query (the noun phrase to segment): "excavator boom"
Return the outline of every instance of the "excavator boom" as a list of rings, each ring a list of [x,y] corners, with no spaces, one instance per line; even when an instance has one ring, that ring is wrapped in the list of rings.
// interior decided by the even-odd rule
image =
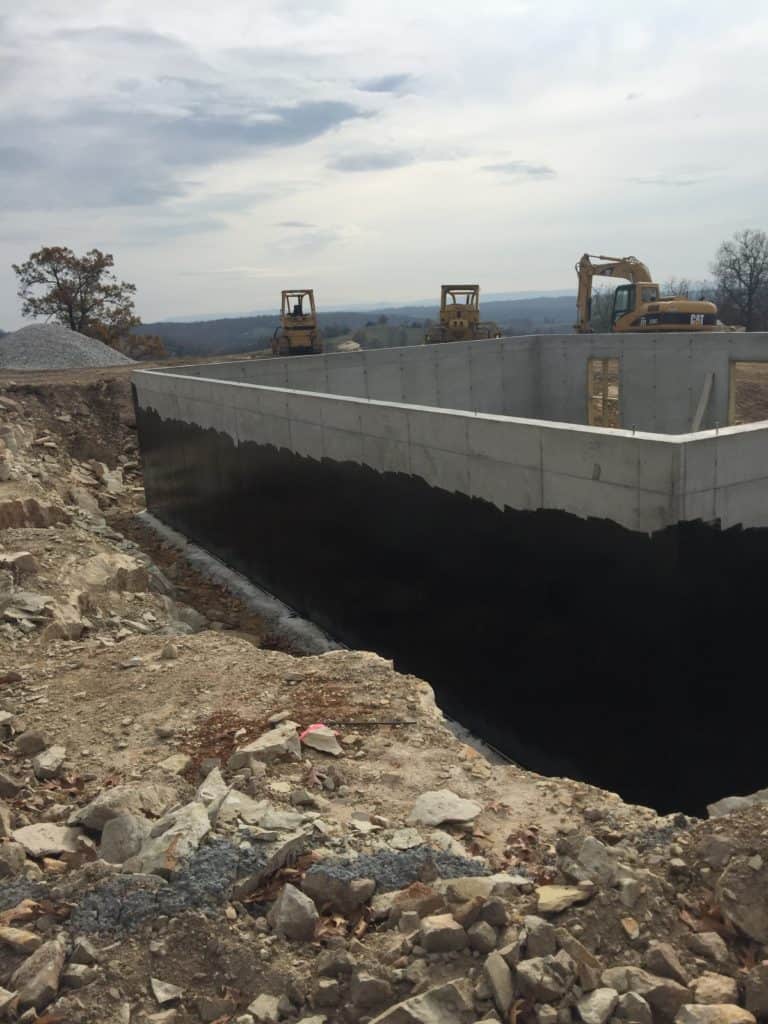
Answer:
[[[631,281],[631,285],[620,286],[615,291],[611,325],[611,331],[656,331],[717,330],[716,307],[711,302],[690,300],[683,297],[660,298],[658,285],[653,282],[649,268],[635,257],[621,257],[595,256],[585,253],[576,265],[578,281],[576,332],[591,333],[591,302],[593,277],[612,277]]]

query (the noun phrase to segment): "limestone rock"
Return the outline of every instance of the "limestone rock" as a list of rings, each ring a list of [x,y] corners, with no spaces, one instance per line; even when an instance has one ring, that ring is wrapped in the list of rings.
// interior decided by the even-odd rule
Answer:
[[[388,981],[377,977],[364,970],[358,970],[351,975],[349,992],[350,998],[355,1006],[361,1009],[369,1009],[389,1002],[393,997],[392,987]]]
[[[113,864],[122,864],[130,858],[139,853],[143,844],[147,839],[151,830],[151,823],[141,816],[125,813],[111,819],[106,823],[102,832],[99,853],[101,859]]]
[[[538,957],[556,954],[557,949],[557,933],[555,928],[548,922],[541,918],[534,915],[528,915],[524,919],[525,934],[524,938],[526,950],[528,957]]]
[[[590,890],[579,887],[555,885],[544,885],[536,888],[538,913],[549,914],[559,913],[576,904],[584,902],[590,898],[592,894]]]
[[[235,825],[240,821],[252,825],[260,825],[270,807],[266,800],[256,800],[238,790],[227,787],[223,796],[208,805],[208,815],[213,824],[218,826]]]
[[[229,759],[228,766],[232,771],[248,766],[254,761],[269,763],[284,759],[301,759],[301,749],[295,723],[286,721],[269,730],[253,742],[235,751]]]
[[[426,916],[421,922],[419,937],[419,943],[427,953],[442,953],[464,949],[468,943],[467,934],[460,924],[456,922],[451,914]]]
[[[388,917],[396,924],[403,913],[414,912],[421,917],[445,910],[445,898],[431,886],[421,882],[414,882],[406,889],[374,895],[371,906],[375,919],[380,920]],[[311,868],[304,880],[314,873]]]
[[[12,986],[18,992],[19,1008],[22,1011],[32,1007],[39,1012],[51,1003],[58,993],[61,975],[65,958],[65,944],[63,938],[59,937],[44,943],[16,969],[11,979]]]
[[[619,873],[618,858],[615,852],[593,836],[587,836],[584,840],[577,855],[577,861],[584,869],[591,880],[601,885],[609,887],[614,885]]]
[[[24,848],[20,843],[14,842],[5,842],[0,844],[0,879],[13,877],[19,874],[24,868],[26,861],[26,856]]]
[[[575,980],[576,966],[573,960],[563,949],[556,956],[539,957],[526,960],[518,964],[516,971],[517,984],[522,994],[535,1002],[557,1002],[572,988]]]
[[[352,914],[369,900],[374,892],[376,883],[371,879],[348,879],[339,877],[333,873],[332,868],[326,868],[321,864],[312,867],[306,874],[302,883],[302,889],[319,906],[347,916]]]
[[[96,965],[101,958],[99,953],[91,941],[82,935],[75,940],[72,953],[70,957],[70,964]]]
[[[728,1004],[705,1005],[691,1004],[685,1004],[680,1009],[675,1018],[675,1024],[755,1024],[755,1017],[748,1011],[736,1005]]]
[[[177,753],[169,756],[160,763],[160,767],[173,774],[179,775],[186,771],[192,763],[192,759],[189,755],[182,753]]]
[[[467,979],[460,979],[432,988],[423,993],[405,1000],[389,1008],[374,1018],[369,1024],[473,1024],[476,1018],[471,986]]]
[[[408,818],[411,824],[436,825],[447,822],[463,822],[472,820],[479,815],[482,809],[480,805],[470,800],[464,800],[448,789],[424,792],[418,798]]]
[[[688,977],[675,949],[669,943],[661,942],[652,942],[644,956],[644,965],[651,973],[661,977],[670,978],[684,985],[688,984]]]
[[[721,870],[738,850],[738,843],[732,838],[717,834],[712,834],[701,840],[695,847],[696,856],[710,867],[716,870]]]
[[[579,999],[576,1005],[578,1013],[584,1024],[605,1024],[612,1015],[619,1001],[619,994],[612,988],[598,988]]]
[[[276,933],[297,941],[312,941],[319,917],[314,901],[288,882],[284,887],[268,914],[268,920]]]
[[[149,589],[149,578],[147,568],[136,559],[124,553],[105,551],[88,559],[79,571],[79,583],[86,588],[97,591],[115,591],[144,592]]]
[[[714,932],[691,933],[687,938],[688,947],[695,954],[705,958],[716,964],[726,964],[729,958],[729,952],[726,943],[718,933]]]
[[[221,801],[227,794],[230,788],[223,778],[221,771],[218,767],[214,767],[209,773],[199,787],[197,791],[195,799],[208,806],[215,801]]]
[[[25,929],[7,926],[0,926],[0,945],[6,946],[18,953],[31,954],[42,945],[43,939],[35,932],[31,932]]]
[[[236,1011],[237,1004],[234,999],[226,997],[218,997],[200,996],[196,1001],[196,1007],[198,1015],[203,1024],[213,1024],[217,1021],[226,1021],[232,1019],[232,1014]]]
[[[723,798],[707,806],[707,811],[710,818],[716,818],[745,808],[757,804],[768,803],[768,789],[763,789],[747,796],[733,796]]]
[[[16,993],[6,989],[0,986],[0,1019],[3,1019],[3,1015],[8,1011],[13,1001],[16,997]]]
[[[47,780],[56,778],[60,772],[66,757],[66,747],[56,745],[48,748],[37,755],[33,760],[33,770],[36,777],[41,780]]]
[[[49,745],[48,737],[44,733],[34,730],[28,730],[15,737],[14,744],[18,752],[28,757],[33,757],[46,749]]]
[[[135,785],[124,784],[101,792],[87,805],[74,813],[70,819],[70,824],[81,824],[89,829],[100,832],[108,820],[126,812],[160,818],[171,807],[178,802],[176,791],[170,786],[158,783],[149,782]]]
[[[723,975],[709,972],[705,972],[691,984],[694,994],[694,1003],[707,1005],[738,1003],[738,985],[733,978]]]
[[[47,822],[42,822],[21,827],[13,831],[12,836],[14,841],[22,846],[27,855],[37,859],[49,856],[58,856],[63,853],[76,853],[79,849],[77,842],[78,838],[83,835],[82,829],[75,827],[65,826]]]
[[[94,966],[74,963],[71,963],[66,966],[61,977],[61,982],[64,987],[71,989],[81,989],[94,982],[99,978],[101,973],[99,968]]]
[[[337,740],[336,733],[331,729],[324,725],[319,725],[317,728],[311,729],[304,732],[301,737],[302,744],[316,750],[335,756],[339,756],[343,753],[343,749]]]
[[[204,805],[193,801],[167,816],[156,824],[137,855],[125,864],[132,870],[146,874],[156,874],[166,878],[171,877],[181,865],[197,848],[201,840],[210,830],[210,823],[207,811]]]
[[[9,774],[4,772],[0,772],[0,798],[13,799],[19,794],[24,787],[25,783],[21,780],[16,778]]]
[[[672,1020],[682,1005],[691,997],[687,988],[671,979],[662,978],[636,967],[627,967],[626,972],[627,986],[629,990],[643,996],[654,1011],[654,1015],[666,1020]]]
[[[503,1016],[508,1013],[514,999],[514,988],[512,971],[499,952],[493,952],[486,958],[484,966],[485,976],[490,986],[494,1001],[498,1010]]]
[[[279,998],[275,996],[266,994],[261,994],[248,1006],[248,1013],[251,1014],[257,1024],[277,1024],[280,1016],[279,1009]]]
[[[719,879],[716,886],[716,897],[723,911],[738,929],[750,938],[761,944],[768,943],[768,866],[764,865],[757,870],[750,866],[748,857],[742,855],[733,857]]]
[[[36,574],[39,570],[39,566],[37,560],[34,555],[27,551],[2,551],[0,554],[0,568],[9,570],[15,574]]]
[[[7,805],[0,801],[0,839],[9,839],[12,832],[12,820],[11,809]]]
[[[650,1006],[642,996],[633,992],[627,992],[619,997],[618,1004],[614,1012],[616,1017],[629,1021],[633,1024],[653,1024],[653,1016]]]
[[[745,1004],[747,1009],[759,1018],[768,1017],[768,964],[763,962],[758,964],[747,972],[745,986]]]
[[[183,989],[173,984],[151,976],[150,981],[150,985],[153,995],[160,1006],[180,1000],[183,995]]]
[[[477,951],[482,954],[487,954],[493,951],[497,944],[497,936],[494,927],[485,921],[478,921],[467,928],[467,934],[470,948]]]

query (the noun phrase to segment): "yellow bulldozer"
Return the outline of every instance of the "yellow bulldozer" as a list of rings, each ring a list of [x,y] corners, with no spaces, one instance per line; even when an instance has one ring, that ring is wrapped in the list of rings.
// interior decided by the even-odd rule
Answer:
[[[584,254],[576,265],[578,279],[577,322],[574,326],[577,333],[592,333],[591,315],[593,277],[613,277],[627,280],[632,283],[615,288],[609,330],[616,332],[667,332],[716,331],[725,329],[718,321],[716,304],[703,300],[693,300],[680,296],[661,296],[659,285],[652,282],[651,275],[646,265],[634,257],[617,258]]]
[[[275,330],[271,344],[273,356],[322,353],[323,349],[322,337],[318,325],[313,289],[282,290],[281,297],[281,325]]]
[[[439,323],[428,328],[424,341],[425,344],[500,337],[501,333],[497,323],[480,321],[479,298],[479,285],[442,285],[441,290],[441,299]]]

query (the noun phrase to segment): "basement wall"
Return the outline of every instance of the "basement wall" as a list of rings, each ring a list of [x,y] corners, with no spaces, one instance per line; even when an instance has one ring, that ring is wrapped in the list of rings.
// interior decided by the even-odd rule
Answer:
[[[709,335],[695,353],[684,337],[668,343],[604,336],[581,339],[503,339],[476,350],[454,345],[277,360],[255,360],[133,374],[148,507],[153,513],[350,646],[375,650],[434,685],[441,707],[529,768],[581,777],[666,810],[700,810],[707,801],[766,784],[744,751],[762,751],[762,715],[743,715],[742,696],[762,658],[764,586],[768,565],[768,422],[689,433],[613,430],[566,422],[438,407],[437,401],[481,400],[586,416],[586,358],[619,356],[623,401],[634,401],[646,419],[675,423],[677,400],[696,410],[697,373],[727,374],[729,359],[754,359],[760,350],[758,336]],[[349,390],[427,395],[433,403],[412,404],[321,392],[330,379]],[[282,374],[316,387],[304,391],[264,384]],[[718,381],[708,415],[720,415],[725,396]],[[728,722],[738,718],[737,742],[730,745]],[[673,367],[688,367],[695,380],[673,376]],[[645,401],[633,383],[633,373],[645,380]]]
[[[313,356],[255,359],[174,368],[160,372],[394,402],[581,424],[587,424],[587,376],[589,359],[617,358],[620,366],[621,426],[631,430],[677,434],[689,433],[709,374],[713,383],[700,425],[703,430],[729,424],[730,365],[735,361],[768,361],[768,333],[666,334],[543,335]]]

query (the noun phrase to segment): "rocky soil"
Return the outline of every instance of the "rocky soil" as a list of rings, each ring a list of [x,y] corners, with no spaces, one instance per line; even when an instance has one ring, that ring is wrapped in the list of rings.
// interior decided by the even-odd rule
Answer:
[[[490,1020],[536,1024],[747,1024],[768,1017],[768,809],[761,799],[721,803],[707,822],[626,805],[617,796],[571,780],[542,778],[513,765],[491,763],[447,729],[427,682],[401,675],[374,653],[341,651],[303,657],[283,648],[266,623],[135,522],[143,496],[127,379],[91,374],[81,382],[0,382],[0,1020],[79,1024],[263,1024],[282,1021],[460,1024]]]

